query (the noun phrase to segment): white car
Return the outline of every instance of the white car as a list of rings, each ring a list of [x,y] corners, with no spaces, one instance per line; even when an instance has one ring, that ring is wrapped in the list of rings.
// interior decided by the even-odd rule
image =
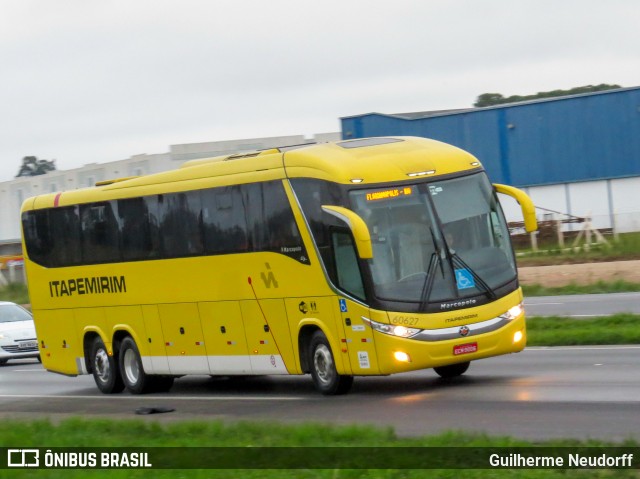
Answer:
[[[13,303],[0,301],[0,365],[4,364],[10,359],[35,358],[40,359],[38,344],[33,318],[30,312],[18,305]]]

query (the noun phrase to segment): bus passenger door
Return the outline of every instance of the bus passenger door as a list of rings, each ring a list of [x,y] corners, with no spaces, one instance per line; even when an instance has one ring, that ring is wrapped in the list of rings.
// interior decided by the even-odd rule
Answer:
[[[204,340],[197,303],[178,303],[174,304],[162,304],[158,305],[170,370],[172,374],[209,374],[209,365],[207,360]]]
[[[369,318],[369,308],[355,300],[338,296],[338,307],[344,334],[343,350],[347,349],[353,375],[364,375],[379,374],[379,368],[375,353],[375,347],[371,328],[366,326],[362,318],[363,316]],[[355,298],[365,298],[365,290],[358,261],[358,251],[355,244],[353,235],[349,231],[342,229],[333,229],[331,237],[333,250],[335,258],[335,281],[340,289],[345,291]]]
[[[353,375],[371,375],[380,374],[376,353],[372,329],[362,320],[363,316],[369,318],[370,316],[369,308],[350,299],[338,297],[338,306],[341,317],[344,334],[344,339],[342,343],[343,349],[347,349]]]
[[[210,374],[218,375],[231,374],[248,374],[252,373],[241,309],[239,301],[222,301],[218,302],[205,302],[199,303],[199,308],[206,348]]]

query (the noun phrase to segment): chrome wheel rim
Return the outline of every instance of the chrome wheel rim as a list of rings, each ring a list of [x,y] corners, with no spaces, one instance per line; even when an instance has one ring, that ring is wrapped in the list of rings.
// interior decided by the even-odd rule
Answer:
[[[131,349],[127,349],[124,355],[123,362],[124,369],[124,373],[127,379],[130,384],[137,384],[139,377],[140,373],[140,369],[135,352]]]
[[[331,352],[327,346],[321,343],[316,349],[314,353],[314,367],[318,380],[324,385],[331,383],[335,375]]]
[[[111,373],[110,369],[109,358],[107,352],[103,349],[99,349],[96,354],[94,361],[94,369],[99,380],[104,383],[108,382]]]

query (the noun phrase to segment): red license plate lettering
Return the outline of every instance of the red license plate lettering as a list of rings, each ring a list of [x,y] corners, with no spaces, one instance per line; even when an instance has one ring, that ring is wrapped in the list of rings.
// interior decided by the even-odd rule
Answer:
[[[473,342],[475,343],[470,343],[458,345],[454,346],[453,351],[453,355],[455,356],[465,354],[473,353],[478,351],[478,346],[477,342]]]

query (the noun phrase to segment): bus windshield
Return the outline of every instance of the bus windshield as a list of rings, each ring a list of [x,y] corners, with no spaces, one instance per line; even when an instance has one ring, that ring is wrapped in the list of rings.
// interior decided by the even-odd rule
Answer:
[[[450,301],[484,294],[493,299],[495,289],[515,279],[516,269],[505,219],[485,173],[480,173],[462,177],[390,188],[355,190],[349,193],[351,206],[367,223],[372,237],[373,257],[369,262],[375,296],[380,300],[419,303],[423,311],[428,303]]]

